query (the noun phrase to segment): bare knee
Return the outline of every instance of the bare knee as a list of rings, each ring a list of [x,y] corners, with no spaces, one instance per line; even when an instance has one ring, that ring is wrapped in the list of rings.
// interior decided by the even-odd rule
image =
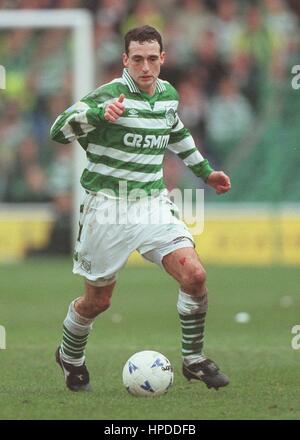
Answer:
[[[109,295],[106,293],[101,292],[96,294],[92,303],[93,310],[98,314],[103,312],[107,310],[110,307],[111,303],[111,295]]]
[[[80,298],[76,301],[75,308],[78,313],[82,316],[90,318],[93,318],[107,310],[110,307],[112,294],[115,283],[108,286],[99,287],[91,285],[86,282],[85,292],[84,296]]]
[[[205,294],[206,292],[205,281],[206,283],[206,274],[205,270],[201,267],[195,267],[183,274],[181,285],[182,288],[185,292],[190,294],[194,296],[201,296]]]

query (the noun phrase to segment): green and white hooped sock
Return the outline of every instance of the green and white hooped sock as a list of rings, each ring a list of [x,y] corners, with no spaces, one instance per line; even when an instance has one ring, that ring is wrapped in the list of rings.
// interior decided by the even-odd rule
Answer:
[[[208,306],[207,293],[206,293],[200,297],[192,296],[179,289],[179,295],[177,304],[177,308],[179,315],[181,324],[182,336],[182,354],[185,364],[188,365],[204,359],[206,358],[202,355],[204,335],[205,319]]]
[[[68,312],[63,324],[63,339],[61,345],[61,359],[65,362],[71,364],[75,366],[81,366],[84,362],[85,358],[84,353],[85,347],[87,343],[89,333],[90,333],[94,319],[91,319],[83,317],[76,312],[74,306],[76,299],[69,306]]]

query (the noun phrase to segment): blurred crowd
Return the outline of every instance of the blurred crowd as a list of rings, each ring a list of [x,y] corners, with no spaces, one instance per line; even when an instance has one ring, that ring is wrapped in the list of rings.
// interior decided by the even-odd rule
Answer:
[[[156,0],[0,0],[0,12],[5,9],[86,8],[91,12],[94,23],[94,42],[97,86],[122,73],[121,55],[123,51],[123,36],[129,28],[145,24],[153,25],[162,32],[167,58],[161,76],[177,87],[181,98],[179,113],[185,125],[189,127],[201,151],[217,167],[222,166],[234,149],[255,126],[256,119],[261,118],[268,105],[276,103],[276,91],[286,82],[299,54],[299,30],[300,2],[296,0]],[[70,210],[70,196],[72,184],[72,150],[69,145],[57,145],[49,139],[49,130],[56,117],[72,103],[72,41],[69,29],[16,29],[8,31],[0,30],[0,62],[7,70],[7,89],[0,92],[0,202],[42,202],[54,200],[60,210]],[[165,175],[169,188],[188,182],[198,183],[179,161],[170,154],[165,161]]]

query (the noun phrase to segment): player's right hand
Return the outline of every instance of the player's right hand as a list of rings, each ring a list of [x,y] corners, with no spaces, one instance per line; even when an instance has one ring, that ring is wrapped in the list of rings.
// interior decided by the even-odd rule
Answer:
[[[106,106],[104,114],[105,121],[106,120],[110,122],[114,122],[124,113],[125,109],[123,102],[125,98],[124,94],[121,94],[117,100]]]

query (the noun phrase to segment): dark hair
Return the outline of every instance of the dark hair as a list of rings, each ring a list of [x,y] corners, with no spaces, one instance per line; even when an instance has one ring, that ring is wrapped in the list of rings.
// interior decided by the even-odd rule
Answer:
[[[129,50],[129,46],[131,41],[137,41],[140,43],[147,41],[157,41],[159,44],[160,48],[160,52],[162,52],[163,48],[162,42],[162,38],[160,34],[155,28],[148,25],[144,25],[144,26],[134,28],[129,30],[126,34],[124,38],[125,46],[125,51],[128,56]]]

